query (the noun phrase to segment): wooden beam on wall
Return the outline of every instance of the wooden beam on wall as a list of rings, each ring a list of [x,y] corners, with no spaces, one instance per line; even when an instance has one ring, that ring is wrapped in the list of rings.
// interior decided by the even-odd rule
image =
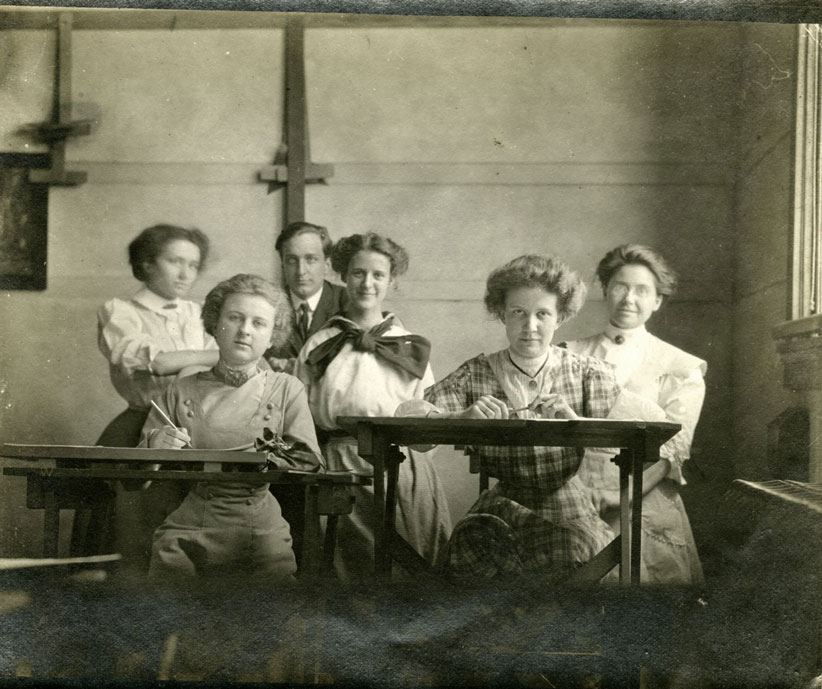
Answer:
[[[66,170],[66,143],[70,136],[90,134],[90,122],[72,120],[72,40],[73,16],[71,12],[63,12],[59,15],[57,29],[58,34],[55,77],[55,96],[53,122],[38,126],[39,135],[49,143],[51,158],[51,168],[46,170],[35,169],[30,171],[29,178],[31,182],[66,186],[72,186],[84,183],[87,178],[86,172]]]
[[[308,158],[307,145],[307,118],[304,49],[304,25],[301,17],[295,17],[289,20],[286,30],[286,117],[287,165],[288,181],[286,187],[286,225],[305,219],[305,175]]]

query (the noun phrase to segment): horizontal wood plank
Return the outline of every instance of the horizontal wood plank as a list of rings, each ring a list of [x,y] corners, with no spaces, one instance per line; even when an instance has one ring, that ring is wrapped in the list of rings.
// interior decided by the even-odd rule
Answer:
[[[378,417],[337,417],[339,426],[350,430],[355,437],[363,438],[363,428],[382,435],[391,442],[401,445],[434,443],[452,445],[551,446],[636,448],[650,434],[660,445],[680,430],[681,426],[673,423],[598,419],[555,420],[480,420]],[[360,455],[365,449],[361,445]]]
[[[71,469],[44,467],[3,467],[3,475],[33,477],[45,480],[58,479],[123,480],[179,480],[191,482],[236,483],[262,484],[269,483],[278,485],[290,484],[370,485],[372,480],[370,476],[348,473],[309,473],[274,471],[262,472],[218,472],[195,470],[151,470],[143,469],[93,468]]]
[[[33,460],[44,458],[71,460],[90,460],[102,462],[143,462],[166,463],[213,462],[235,464],[259,464],[266,461],[261,453],[231,450],[183,449],[178,450],[147,448],[125,448],[94,446],[23,444],[4,443],[0,448],[0,457],[12,459]]]

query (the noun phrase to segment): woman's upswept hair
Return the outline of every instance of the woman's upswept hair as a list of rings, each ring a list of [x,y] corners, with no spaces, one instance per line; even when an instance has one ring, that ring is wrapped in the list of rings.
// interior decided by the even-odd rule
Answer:
[[[556,295],[559,323],[563,323],[574,316],[583,305],[588,290],[576,272],[571,269],[565,261],[554,256],[523,255],[492,271],[487,280],[484,302],[489,313],[502,321],[504,317],[506,297],[510,290],[521,288],[538,288]]]
[[[154,263],[166,244],[174,240],[186,240],[197,246],[200,252],[200,260],[199,271],[203,271],[209,252],[209,239],[202,231],[196,228],[188,228],[167,224],[158,224],[143,230],[128,246],[129,261],[134,277],[144,283],[148,278],[145,268],[146,264]]]
[[[362,250],[377,252],[389,257],[391,269],[391,277],[398,277],[407,271],[409,263],[409,256],[405,249],[391,239],[372,232],[363,234],[355,234],[340,239],[335,245],[332,252],[331,261],[332,269],[339,274],[345,281],[350,262],[357,253]]]
[[[274,326],[272,346],[277,347],[283,346],[290,336],[294,321],[294,312],[289,298],[284,290],[258,275],[248,274],[238,274],[217,284],[207,295],[202,310],[202,318],[205,331],[210,335],[215,336],[220,314],[225,301],[230,295],[237,294],[260,296],[274,307]]]
[[[658,251],[646,245],[632,244],[624,244],[611,250],[602,258],[597,267],[596,275],[605,293],[612,276],[623,266],[633,264],[645,266],[655,277],[657,293],[664,298],[671,296],[676,290],[677,282],[677,275]]]

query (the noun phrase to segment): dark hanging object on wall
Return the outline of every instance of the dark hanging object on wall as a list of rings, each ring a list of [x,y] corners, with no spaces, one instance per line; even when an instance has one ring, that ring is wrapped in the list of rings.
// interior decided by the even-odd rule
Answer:
[[[0,154],[0,290],[46,290],[47,227],[48,185],[29,182],[29,170],[49,167],[49,156],[37,154]]]
[[[768,449],[767,462],[772,478],[776,479],[809,482],[809,449],[810,439],[809,414],[807,409],[796,407],[792,407],[785,410],[768,424]]]

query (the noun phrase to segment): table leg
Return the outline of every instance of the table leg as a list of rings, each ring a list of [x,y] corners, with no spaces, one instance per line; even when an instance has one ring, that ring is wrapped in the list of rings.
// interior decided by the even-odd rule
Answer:
[[[43,556],[49,558],[54,558],[58,557],[59,532],[59,523],[60,513],[54,487],[52,486],[43,486],[44,508],[44,523]]]
[[[631,551],[632,540],[631,505],[629,485],[630,474],[634,458],[634,451],[623,448],[619,464],[620,476],[620,522],[621,544],[620,569],[620,583],[624,585],[630,584],[632,579],[632,564]]]
[[[386,485],[385,531],[386,547],[384,555],[387,561],[385,568],[387,575],[391,576],[392,550],[394,546],[396,531],[396,519],[397,489],[399,473],[399,464],[404,460],[404,455],[394,444],[388,447],[386,471],[387,478]]]
[[[642,446],[633,455],[633,482],[632,527],[632,541],[631,561],[632,571],[631,582],[639,585],[641,573],[642,520],[643,474],[645,465],[658,456],[659,444],[646,432],[643,436]]]
[[[339,515],[330,513],[327,517],[324,542],[323,546],[321,571],[325,574],[332,572],[334,563],[336,545],[337,529]]]
[[[374,514],[375,518],[374,531],[374,551],[375,573],[378,579],[389,579],[391,565],[386,522],[385,484],[384,480],[388,449],[388,444],[375,434],[372,438],[371,447],[371,461],[373,465],[374,481]]]
[[[304,579],[312,581],[318,579],[320,560],[320,518],[318,506],[318,485],[306,485],[305,490],[304,521],[301,563],[301,572]]]

